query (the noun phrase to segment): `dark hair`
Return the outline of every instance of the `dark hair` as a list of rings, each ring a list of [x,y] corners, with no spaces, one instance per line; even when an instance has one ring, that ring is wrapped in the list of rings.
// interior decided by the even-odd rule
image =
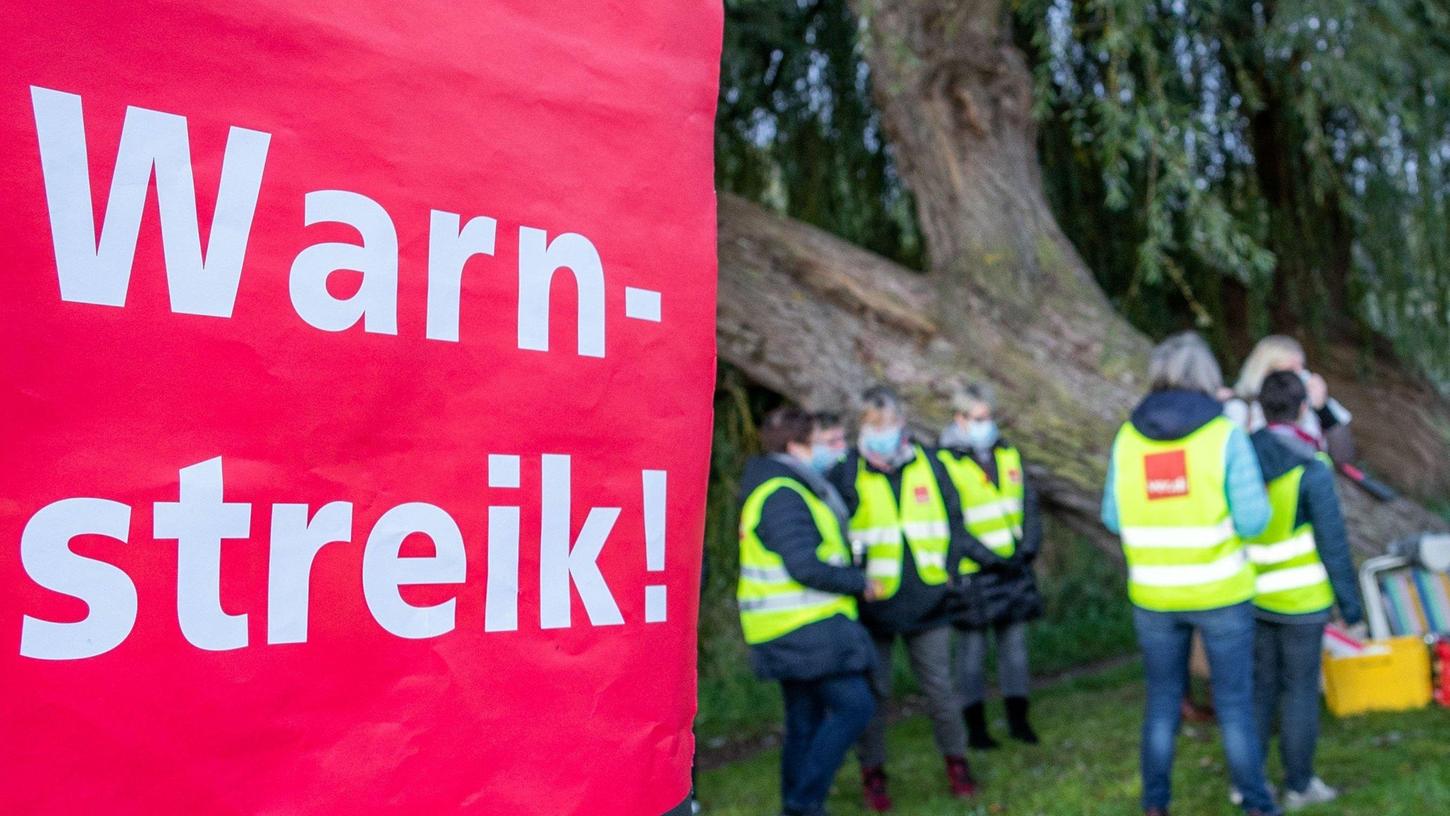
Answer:
[[[811,415],[797,407],[791,406],[784,406],[773,410],[765,416],[760,426],[760,436],[764,449],[771,453],[785,453],[789,443],[809,444],[813,425]]]
[[[829,428],[844,427],[844,419],[839,413],[828,411],[821,411],[815,413],[812,417],[814,428],[817,431]]]
[[[1298,419],[1307,395],[1305,385],[1297,373],[1289,371],[1279,371],[1266,376],[1259,392],[1258,400],[1267,422],[1294,422]]]
[[[871,410],[901,411],[900,398],[894,389],[886,385],[875,385],[868,388],[862,393],[861,400],[864,409]]]

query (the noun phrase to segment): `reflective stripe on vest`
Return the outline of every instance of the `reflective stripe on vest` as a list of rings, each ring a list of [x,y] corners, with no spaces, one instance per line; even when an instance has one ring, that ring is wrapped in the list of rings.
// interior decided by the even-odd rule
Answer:
[[[1332,606],[1334,597],[1327,573],[1318,555],[1312,524],[1298,524],[1302,480],[1305,468],[1301,465],[1273,480],[1268,486],[1271,514],[1269,525],[1262,534],[1247,542],[1249,556],[1256,570],[1255,606],[1273,613],[1290,615],[1320,612]]]
[[[851,552],[842,535],[838,519],[828,505],[801,483],[791,478],[779,477],[764,482],[750,493],[741,510],[740,533],[740,577],[736,592],[745,641],[752,645],[771,641],[809,624],[840,614],[852,619],[857,618],[857,604],[853,597],[820,591],[803,586],[792,578],[779,555],[764,545],[757,533],[765,502],[779,490],[791,490],[802,497],[822,538],[815,555],[823,562],[837,566],[849,564]]]
[[[938,457],[948,471],[959,494],[966,528],[977,540],[1003,558],[1011,557],[1022,534],[1024,487],[1020,454],[1014,448],[1000,447],[994,450],[998,479],[996,484],[970,454],[956,455],[950,451],[938,451]],[[982,568],[970,558],[963,557],[959,564],[961,574],[973,574]]]
[[[1220,416],[1183,439],[1171,441],[1150,440],[1129,423],[1123,425],[1114,444],[1115,480],[1111,486],[1118,506],[1122,543],[1129,573],[1128,586],[1131,601],[1140,608],[1156,611],[1189,611],[1218,608],[1248,601],[1254,594],[1254,571],[1233,526],[1225,490],[1227,471],[1226,446],[1235,424]]]
[[[913,446],[915,457],[901,469],[901,507],[899,507],[888,476],[869,469],[864,460],[858,460],[855,484],[859,504],[850,522],[850,536],[866,545],[866,574],[882,583],[882,600],[893,597],[899,589],[904,558],[903,539],[910,548],[919,577],[926,585],[942,585],[948,581],[947,560],[950,538],[950,528],[945,504],[930,461],[921,446]]]

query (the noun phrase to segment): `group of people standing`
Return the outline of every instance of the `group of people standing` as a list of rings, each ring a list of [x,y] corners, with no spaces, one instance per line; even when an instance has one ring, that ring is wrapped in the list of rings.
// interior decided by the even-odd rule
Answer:
[[[786,706],[780,791],[786,816],[820,816],[837,771],[854,744],[860,761],[865,804],[871,812],[889,812],[885,715],[898,639],[924,695],[949,792],[966,799],[978,791],[965,750],[997,747],[987,727],[985,661],[989,640],[994,642],[1010,737],[1032,745],[1039,740],[1029,721],[1027,624],[1044,611],[1032,569],[1043,537],[1038,507],[1020,452],[1000,436],[991,387],[975,384],[953,397],[954,417],[934,446],[915,441],[907,429],[906,408],[888,387],[864,392],[853,446],[839,417],[784,407],[767,414],[760,428],[764,454],[749,461],[743,474],[738,597],[743,632],[759,676],[780,682]],[[1288,338],[1267,338],[1250,358],[1236,394],[1226,392],[1219,367],[1202,339],[1188,332],[1161,343],[1150,358],[1150,392],[1121,429],[1113,445],[1102,509],[1102,522],[1122,539],[1147,688],[1142,745],[1143,810],[1149,816],[1167,816],[1174,745],[1187,688],[1190,641],[1197,631],[1206,651],[1234,799],[1247,813],[1271,816],[1280,812],[1263,770],[1269,737],[1277,730],[1286,773],[1283,802],[1289,808],[1333,799],[1334,792],[1312,772],[1318,717],[1319,642],[1334,604],[1350,625],[1363,616],[1326,452],[1326,431],[1347,426],[1350,416],[1304,368],[1303,351]]]
[[[1336,603],[1346,624],[1358,625],[1364,614],[1333,478],[1329,431],[1347,431],[1350,414],[1329,398],[1323,380],[1307,371],[1302,349],[1289,337],[1266,337],[1250,356],[1235,393],[1226,393],[1220,368],[1201,337],[1184,332],[1155,347],[1150,360],[1150,391],[1116,436],[1101,509],[1103,524],[1122,539],[1135,624],[1144,661],[1147,697],[1141,749],[1142,803],[1146,816],[1168,816],[1174,745],[1187,688],[1190,644],[1195,632],[1202,638],[1232,787],[1230,798],[1247,813],[1270,816],[1280,809],[1263,769],[1270,739],[1277,731],[1285,774],[1281,805],[1290,810],[1333,800],[1338,794],[1312,771],[1319,720],[1319,685],[1323,630]]]
[[[758,675],[782,683],[787,728],[782,749],[782,797],[786,816],[819,816],[839,765],[854,743],[860,760],[865,803],[872,812],[890,811],[884,702],[892,693],[894,645],[902,640],[910,667],[925,697],[949,792],[966,799],[978,789],[965,754],[968,747],[988,749],[998,746],[987,729],[985,663],[989,640],[994,639],[1010,737],[1033,745],[1039,741],[1029,721],[1026,624],[1043,612],[1032,568],[1041,540],[1040,518],[1020,453],[999,436],[991,389],[973,385],[955,397],[955,415],[935,447],[912,440],[904,407],[892,390],[877,386],[863,393],[856,446],[850,446],[840,417],[784,407],[767,414],[760,429],[765,454],[748,462],[743,478],[738,599],[743,629]]]

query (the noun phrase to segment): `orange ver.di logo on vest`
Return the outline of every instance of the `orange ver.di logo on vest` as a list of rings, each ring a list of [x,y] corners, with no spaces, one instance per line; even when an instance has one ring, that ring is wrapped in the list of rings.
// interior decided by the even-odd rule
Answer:
[[[1144,457],[1147,499],[1151,501],[1186,496],[1188,492],[1186,453],[1183,448],[1159,453],[1150,454]]]

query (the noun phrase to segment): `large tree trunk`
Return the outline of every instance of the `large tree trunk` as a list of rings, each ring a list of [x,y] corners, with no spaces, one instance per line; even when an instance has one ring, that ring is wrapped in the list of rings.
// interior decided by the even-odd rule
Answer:
[[[1005,29],[1005,9],[997,0],[852,0],[866,24],[865,43],[875,94],[904,179],[915,194],[930,264],[926,274],[913,273],[818,230],[781,218],[727,195],[720,203],[720,347],[722,356],[761,383],[812,407],[845,407],[870,383],[889,382],[916,408],[919,429],[935,430],[947,419],[946,396],[967,380],[986,379],[997,385],[1009,433],[1032,463],[1044,496],[1062,519],[1106,545],[1108,540],[1096,520],[1108,451],[1116,429],[1142,394],[1148,341],[1116,313],[1050,212],[1040,181],[1031,108],[1031,76]],[[1352,491],[1345,496],[1363,549],[1375,550],[1398,535],[1440,523],[1414,504],[1375,505]]]
[[[929,434],[947,420],[947,396],[969,377],[987,375],[1003,385],[1008,434],[1025,452],[1033,476],[1054,516],[1116,556],[1119,549],[1096,520],[1108,450],[1116,428],[1124,419],[1143,388],[1137,369],[1124,368],[1113,375],[1086,366],[1078,349],[1082,334],[1035,331],[1031,347],[1020,344],[1005,356],[986,351],[975,340],[981,332],[1004,338],[1018,333],[1018,327],[995,314],[978,294],[951,295],[971,302],[971,332],[962,332],[959,309],[942,306],[947,287],[936,277],[915,273],[813,227],[777,215],[728,194],[720,198],[719,247],[720,273],[718,335],[720,356],[760,384],[815,409],[848,407],[868,385],[886,381],[904,392],[914,407],[916,430]],[[1443,521],[1413,502],[1376,503],[1353,487],[1341,489],[1355,545],[1362,553],[1376,553],[1396,537],[1426,529],[1444,529]],[[1147,343],[1128,327],[1117,326],[1136,347]]]

